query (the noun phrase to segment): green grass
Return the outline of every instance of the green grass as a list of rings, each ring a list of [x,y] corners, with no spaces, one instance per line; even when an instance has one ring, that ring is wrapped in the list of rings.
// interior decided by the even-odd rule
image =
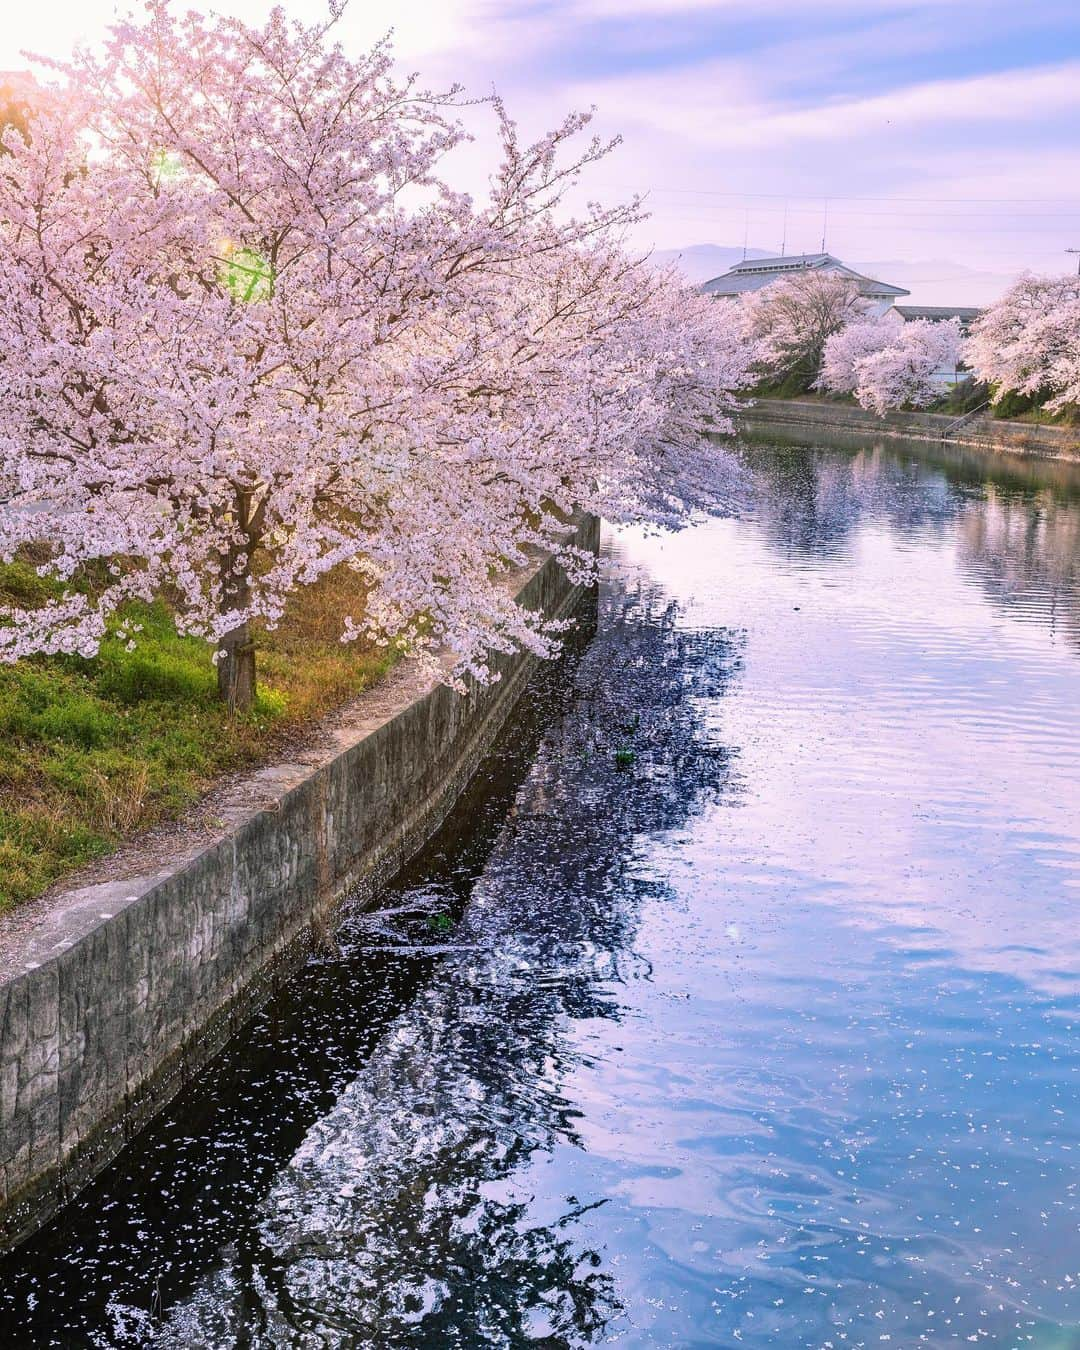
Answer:
[[[995,419],[1041,425],[1071,428],[1080,426],[1080,409],[1070,405],[1055,413],[1047,412],[1038,396],[1010,394],[996,404],[991,404],[985,411]],[[969,378],[962,381],[920,411],[956,416],[979,410],[989,401],[991,389]],[[857,405],[854,395],[838,394],[809,389],[800,392],[781,385],[760,384],[751,391],[752,397],[806,401],[827,404]]]
[[[299,594],[278,632],[258,634],[258,695],[250,715],[230,716],[216,698],[216,675],[206,642],[177,635],[165,602],[131,607],[126,616],[144,626],[131,653],[120,640],[107,639],[96,658],[30,658],[0,669],[0,913],[35,895],[72,870],[113,850],[124,837],[180,814],[221,775],[272,758],[287,736],[380,678],[395,661],[391,650],[338,641],[343,614],[358,610],[354,579],[334,574]],[[35,604],[53,592],[30,565],[0,566],[0,603]]]
[[[1080,408],[1073,405],[1068,405],[1054,412],[1048,412],[1042,405],[1015,414],[1011,420],[1042,426],[1073,428],[1080,426]]]

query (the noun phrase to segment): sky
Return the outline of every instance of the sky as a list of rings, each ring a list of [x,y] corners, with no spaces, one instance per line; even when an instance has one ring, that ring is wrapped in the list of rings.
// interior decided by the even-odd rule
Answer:
[[[623,136],[621,147],[593,173],[590,195],[607,201],[643,191],[651,215],[632,242],[663,250],[706,244],[801,253],[821,248],[913,291],[916,301],[982,303],[1023,269],[1059,274],[1077,264],[1064,250],[1080,246],[1080,7],[1075,0],[821,0],[802,6],[784,0],[397,0],[394,6],[351,0],[339,29],[346,47],[368,46],[393,22],[398,59],[435,87],[458,81],[478,97],[497,89],[528,132],[538,132],[570,109],[596,106],[599,131]],[[115,0],[40,0],[11,7],[0,27],[0,70],[26,68],[20,48],[61,56],[77,40],[99,36],[117,9]],[[484,139],[460,161],[461,187],[483,190]],[[216,8],[254,21],[266,13],[266,0],[221,0]],[[308,21],[327,14],[326,0],[286,0],[289,12]],[[483,131],[490,123],[473,112],[471,124]]]

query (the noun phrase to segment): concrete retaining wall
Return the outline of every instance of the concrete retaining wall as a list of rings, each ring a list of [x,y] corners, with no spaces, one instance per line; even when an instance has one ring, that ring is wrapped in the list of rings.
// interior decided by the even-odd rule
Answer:
[[[948,429],[955,426],[956,417],[920,412],[892,412],[881,418],[870,411],[847,404],[797,400],[757,399],[740,418],[742,425],[752,432],[780,428],[807,434],[814,432],[856,434],[862,439],[887,437],[942,442]],[[1016,454],[1080,461],[1080,431],[1072,428],[1046,427],[980,415],[951,432],[947,443],[972,446]]]
[[[216,838],[182,842],[166,868],[69,892],[40,905],[29,926],[0,945],[0,1248],[8,1248],[36,1229],[122,1148],[124,1143],[214,1054],[302,957],[348,891],[362,901],[417,851],[443,820],[506,719],[537,662],[530,655],[497,658],[502,680],[459,695],[406,666],[351,706],[312,762],[273,765],[238,786],[223,803]],[[581,595],[551,558],[511,579],[522,604],[553,617],[568,612]],[[597,548],[600,522],[589,520],[576,533],[581,547]]]

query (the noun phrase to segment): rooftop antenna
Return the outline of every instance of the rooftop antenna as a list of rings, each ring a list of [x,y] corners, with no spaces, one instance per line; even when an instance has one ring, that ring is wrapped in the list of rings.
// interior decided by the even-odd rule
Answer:
[[[824,255],[826,251],[826,244],[828,220],[829,199],[825,197],[824,205],[823,228],[821,247],[821,251]]]
[[[744,239],[742,256],[742,260],[745,261],[747,256],[749,217],[748,207],[745,213],[744,234]]]
[[[1080,255],[1080,248],[1068,248],[1064,251],[1068,254]],[[1080,260],[1078,260],[1077,276],[1080,276]]]
[[[785,199],[783,218],[783,233],[781,249],[781,257],[786,256],[786,239],[788,216],[788,203]]]

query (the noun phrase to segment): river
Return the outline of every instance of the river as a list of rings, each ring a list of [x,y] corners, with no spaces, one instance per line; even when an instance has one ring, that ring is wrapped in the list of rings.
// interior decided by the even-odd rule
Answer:
[[[560,661],[545,667],[452,819],[370,913],[356,913],[211,1067],[48,1229],[0,1265],[4,1346],[315,1347],[782,1347],[1080,1347],[1080,1038],[1080,468],[893,446],[850,449],[744,446],[748,498],[736,518],[703,521],[676,535],[606,532],[603,584]]]

